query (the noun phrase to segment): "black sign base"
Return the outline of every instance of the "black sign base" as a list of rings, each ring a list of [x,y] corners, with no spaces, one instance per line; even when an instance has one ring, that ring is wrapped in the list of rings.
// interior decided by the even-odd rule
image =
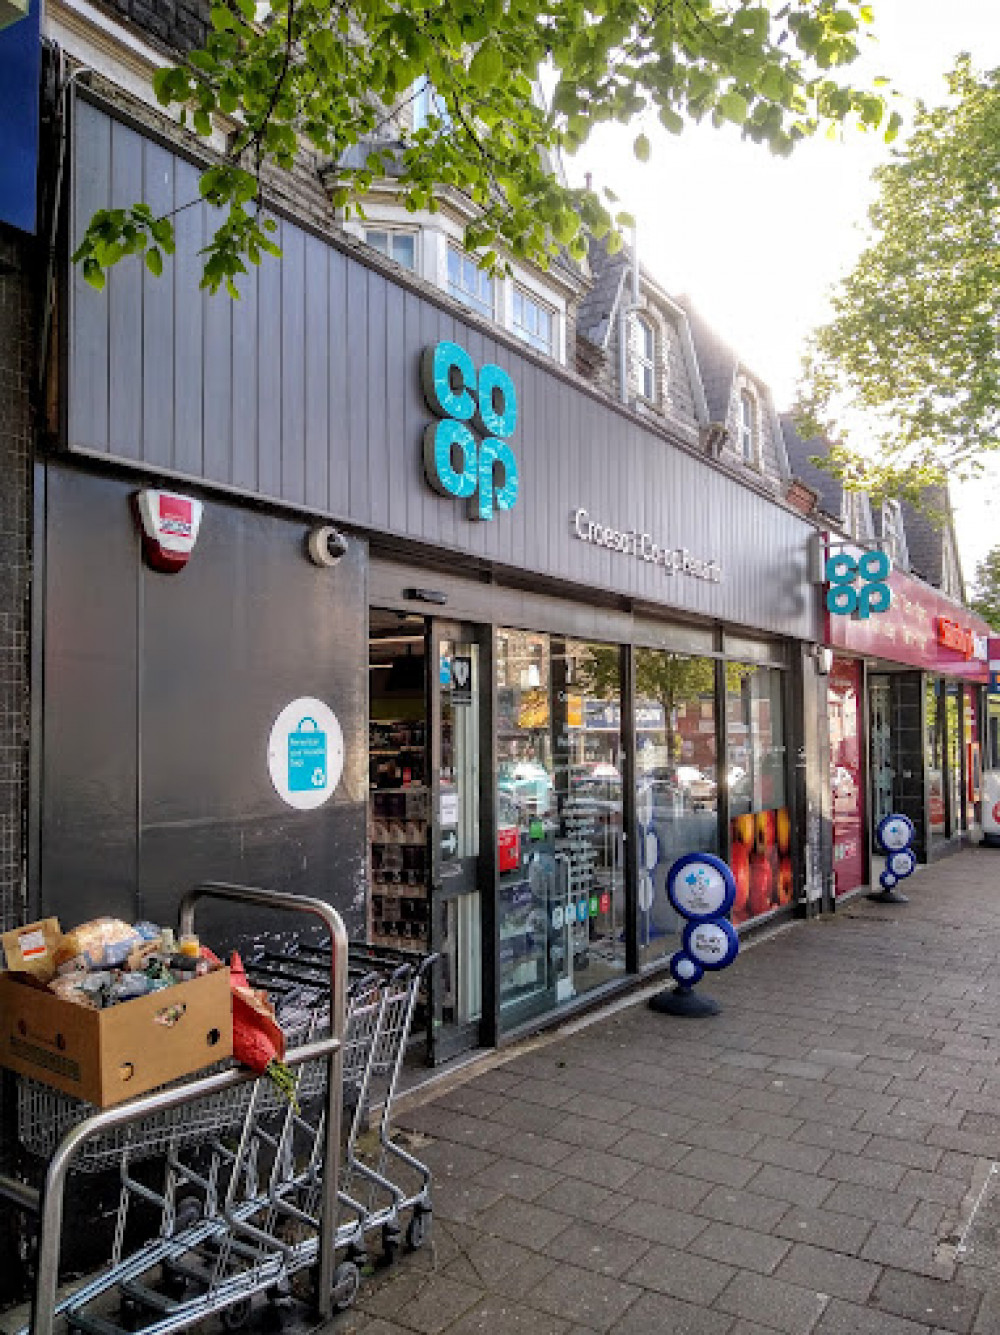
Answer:
[[[909,902],[908,897],[895,890],[882,890],[884,891],[870,893],[867,897],[870,900],[877,903],[896,904],[905,904]]]
[[[712,998],[696,992],[691,988],[678,987],[668,988],[652,997],[648,1003],[650,1008],[657,1012],[684,1018],[705,1018],[719,1014],[721,1009],[720,1005]]]

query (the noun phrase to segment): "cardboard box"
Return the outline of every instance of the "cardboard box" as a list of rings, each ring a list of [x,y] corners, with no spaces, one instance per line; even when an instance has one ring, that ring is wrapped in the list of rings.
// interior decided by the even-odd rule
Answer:
[[[222,969],[100,1011],[58,998],[38,981],[45,971],[39,955],[34,977],[28,969],[0,974],[0,1064],[102,1108],[112,1106],[232,1056],[232,1004],[228,969]],[[50,944],[57,935],[59,926],[48,920],[6,935],[3,942],[8,962],[22,962],[6,939],[17,934],[23,944],[25,935],[46,928]]]

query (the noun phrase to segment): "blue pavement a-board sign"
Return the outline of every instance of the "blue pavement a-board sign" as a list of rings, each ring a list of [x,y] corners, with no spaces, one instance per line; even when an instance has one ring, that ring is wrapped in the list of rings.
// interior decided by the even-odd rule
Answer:
[[[0,31],[0,221],[32,235],[36,228],[36,186],[39,130],[40,38],[40,18],[41,0],[31,0],[28,14]]]
[[[883,888],[881,897],[888,900],[894,897],[901,899],[894,890],[900,881],[911,876],[917,866],[916,857],[911,847],[915,834],[915,828],[909,817],[900,813],[890,813],[879,822],[876,833],[877,842],[886,856],[886,864],[878,879]]]
[[[735,899],[736,886],[730,869],[721,859],[706,853],[693,853],[680,858],[672,866],[667,879],[667,893],[671,904],[686,923],[682,936],[682,949],[674,954],[670,962],[671,974],[682,988],[689,988],[701,978],[705,970],[720,970],[731,964],[738,954],[739,938],[727,918]]]

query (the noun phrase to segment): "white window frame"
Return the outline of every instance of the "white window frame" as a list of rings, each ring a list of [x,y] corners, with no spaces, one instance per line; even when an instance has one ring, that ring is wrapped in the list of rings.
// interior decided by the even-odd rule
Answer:
[[[654,324],[646,315],[636,312],[632,316],[630,331],[632,340],[633,384],[639,398],[649,403],[656,404],[656,364],[657,332]],[[647,353],[647,340],[650,349]]]
[[[739,435],[741,460],[747,465],[759,469],[761,465],[760,458],[759,408],[756,395],[747,384],[740,386],[739,399]],[[747,409],[749,409],[749,422],[747,418]]]
[[[446,290],[456,300],[484,318],[496,321],[497,297],[498,285],[495,278],[477,267],[476,274],[480,276],[477,281],[488,280],[490,292],[489,308],[478,292],[472,293],[463,283],[453,284],[451,273],[451,255],[457,256],[460,266],[460,275],[464,278],[466,261],[475,265],[474,257],[469,255],[459,246],[450,241],[447,246],[446,265]]]
[[[412,132],[427,128],[428,118],[432,114],[439,119],[444,127],[450,126],[451,119],[446,106],[427,76],[423,76],[410,96]]]
[[[397,227],[372,220],[370,224],[366,224],[364,230],[364,237],[365,243],[408,271],[416,274],[420,272],[420,236],[419,229],[411,228]],[[392,254],[393,238],[398,236],[407,236],[413,239],[413,262],[412,266],[405,265]],[[382,251],[369,240],[370,233],[380,233],[386,235],[388,242],[388,253]]]
[[[557,310],[548,303],[542,300],[521,283],[515,282],[512,284],[511,303],[511,318],[510,327],[518,338],[536,351],[548,356],[555,356],[558,344]],[[549,337],[547,343],[543,343],[538,335],[533,333],[527,324],[518,322],[516,314],[519,297],[522,303],[527,303],[538,312],[544,312],[549,318]]]
[[[903,536],[901,507],[898,501],[893,499],[883,501],[882,514],[882,538],[883,548],[890,557],[894,567],[902,566],[903,551],[902,540]]]

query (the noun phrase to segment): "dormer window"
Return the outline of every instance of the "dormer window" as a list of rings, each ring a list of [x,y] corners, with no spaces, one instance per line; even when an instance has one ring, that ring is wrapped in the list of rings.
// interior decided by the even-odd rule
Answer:
[[[513,328],[516,335],[535,349],[549,355],[553,354],[555,321],[554,312],[519,286],[515,286],[513,292]]]
[[[368,228],[365,232],[365,239],[368,245],[407,269],[416,270],[416,232],[411,230],[393,230]]]
[[[415,132],[429,127],[429,117],[436,117],[443,127],[450,127],[450,117],[446,105],[427,77],[421,80],[412,97],[412,130]]]
[[[883,549],[890,557],[894,566],[901,566],[903,562],[903,538],[902,517],[899,502],[895,500],[888,500],[883,503],[882,520],[882,527]]]
[[[492,276],[478,267],[475,259],[449,244],[447,260],[448,290],[453,297],[479,314],[489,319],[495,318],[495,299],[494,282]]]
[[[631,322],[634,388],[637,394],[643,399],[649,402],[655,402],[656,396],[655,383],[655,349],[656,345],[655,332],[651,323],[643,317],[636,315]]]
[[[759,444],[757,424],[757,406],[754,395],[745,387],[740,393],[739,410],[739,438],[741,455],[744,462],[753,467],[759,467]]]

